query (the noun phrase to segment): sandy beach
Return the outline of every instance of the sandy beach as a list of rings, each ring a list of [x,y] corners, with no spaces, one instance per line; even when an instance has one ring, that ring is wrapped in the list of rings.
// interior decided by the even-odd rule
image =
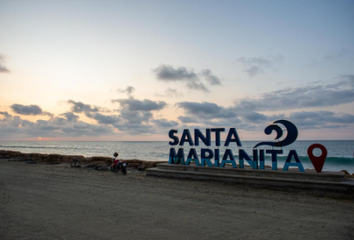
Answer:
[[[146,177],[141,171],[130,172],[125,176],[107,171],[96,171],[85,168],[77,169],[71,168],[66,164],[51,165],[41,164],[27,164],[23,162],[11,162],[0,159],[0,239],[354,239],[354,193],[325,192],[309,190],[279,189],[212,182]]]

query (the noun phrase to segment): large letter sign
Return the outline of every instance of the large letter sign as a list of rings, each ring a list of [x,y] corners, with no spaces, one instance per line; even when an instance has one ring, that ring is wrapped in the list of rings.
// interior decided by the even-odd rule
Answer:
[[[171,141],[169,141],[170,148],[169,159],[169,164],[176,164],[189,165],[193,162],[196,166],[211,167],[223,167],[227,164],[235,168],[239,168],[243,169],[245,166],[245,162],[253,169],[265,170],[265,154],[271,158],[271,166],[272,170],[278,170],[278,155],[284,153],[282,147],[287,146],[295,142],[298,136],[298,130],[294,124],[286,120],[277,120],[265,128],[264,133],[269,135],[275,131],[276,135],[274,141],[265,142],[261,142],[255,145],[253,149],[252,157],[243,149],[234,149],[242,146],[236,128],[231,128],[227,130],[224,128],[214,128],[206,129],[204,133],[198,129],[191,131],[184,129],[179,139],[178,134],[178,130],[171,129],[168,134]],[[314,144],[308,148],[308,154],[317,172],[321,172],[327,153],[326,148],[319,144]],[[291,150],[287,153],[287,157],[283,167],[283,171],[288,171],[289,167],[296,167],[301,172],[305,171],[296,150]],[[221,133],[225,132],[226,136],[223,146],[228,148],[223,152],[218,148],[213,149],[203,148],[197,151],[194,146],[198,147],[202,143],[207,147],[211,147],[211,138],[214,137],[216,147],[221,147]],[[320,148],[322,152],[321,156],[317,157],[312,154],[313,148]],[[185,143],[191,147],[188,152],[186,159],[184,148]],[[271,146],[273,149],[262,149],[261,146]],[[234,152],[238,152],[238,165],[235,158]],[[278,124],[284,125],[284,131]],[[286,132],[286,136],[281,140],[280,139]],[[178,147],[177,152],[174,146]]]

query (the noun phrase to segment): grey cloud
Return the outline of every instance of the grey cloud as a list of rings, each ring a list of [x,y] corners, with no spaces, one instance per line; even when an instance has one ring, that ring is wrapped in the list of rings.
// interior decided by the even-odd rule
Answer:
[[[120,112],[120,117],[128,123],[133,124],[139,124],[148,123],[149,121],[153,116],[151,112],[147,111],[138,111],[126,109],[122,109]]]
[[[193,69],[188,69],[184,67],[175,68],[169,65],[160,65],[159,67],[153,70],[158,80],[168,82],[181,82],[185,83],[188,88],[194,90],[209,92],[209,90],[202,81],[201,78],[207,80],[205,81],[211,85],[221,85],[220,79],[216,76],[208,69],[204,70],[199,74],[195,73]]]
[[[261,73],[265,72],[266,69],[269,69],[280,63],[284,60],[284,57],[280,55],[276,55],[278,56],[261,57],[257,57],[249,58],[242,57],[238,59],[239,62],[245,66],[244,71],[247,72],[250,77],[254,77],[260,74]]]
[[[169,65],[160,65],[159,67],[153,70],[155,72],[158,79],[164,81],[170,81],[189,80],[193,80],[198,79],[198,77],[194,72],[193,70],[188,70],[188,69],[184,67],[180,67],[176,69]]]
[[[117,91],[121,93],[125,93],[129,95],[128,96],[132,95],[132,94],[135,90],[136,89],[132,86],[129,86],[125,89],[118,89]]]
[[[183,123],[198,123],[199,121],[194,117],[183,116],[179,116],[178,119]]]
[[[337,128],[343,128],[354,124],[354,115],[346,113],[336,113],[329,111],[309,111],[293,112],[288,115],[283,114],[273,115],[268,115],[254,111],[237,109],[238,108],[225,108],[212,103],[208,103],[184,102],[177,105],[185,110],[186,116],[179,116],[178,118],[183,124],[198,123],[200,127],[222,127],[235,126],[236,123],[239,129],[253,131],[257,130],[258,131],[264,130],[264,127],[268,124],[278,119],[288,119],[293,122],[299,127],[303,129]],[[221,114],[222,118],[217,117]]]
[[[90,112],[99,112],[100,109],[98,107],[89,105],[90,104],[85,104],[81,102],[77,102],[72,100],[69,100],[66,102],[73,105],[71,110],[75,113]]]
[[[2,115],[6,118],[12,117],[11,116],[8,112],[4,112],[0,111],[1,116]]]
[[[341,77],[342,80],[335,83],[324,85],[319,85],[284,89],[264,94],[260,99],[241,99],[235,101],[235,107],[239,110],[275,110],[294,109],[314,107],[324,107],[340,105],[341,104],[354,102],[354,75],[345,75]]]
[[[149,111],[160,110],[164,108],[167,105],[166,102],[162,101],[152,101],[147,99],[141,100],[143,101],[132,98],[128,98],[130,99],[120,99],[112,100],[112,102],[116,102],[120,104],[121,106],[122,107],[127,109],[131,111]]]
[[[268,120],[268,117],[266,115],[255,112],[247,112],[244,116],[245,119],[253,122],[263,121]]]
[[[90,113],[86,113],[86,116],[90,118],[94,119],[100,124],[113,124],[120,121],[120,118],[116,116],[105,115],[98,113],[93,113],[95,114]]]
[[[231,108],[226,108],[216,105],[218,104],[208,102],[204,102],[200,103],[196,102],[181,102],[177,103],[177,107],[183,108],[186,113],[195,116],[199,116],[206,117],[211,119],[224,118],[232,118],[237,116],[236,112]]]
[[[164,119],[155,119],[151,121],[158,127],[161,128],[171,128],[176,127],[180,124],[179,123],[175,121],[171,121]]]
[[[248,124],[242,124],[242,121],[238,118],[231,118],[227,119],[211,119],[213,120],[207,119],[202,119],[201,122],[204,126],[209,127],[230,127],[245,128],[245,125],[250,125]]]
[[[261,113],[250,111],[245,111],[247,112],[242,112],[238,114],[241,115],[242,119],[244,122],[257,123],[262,123],[272,121],[279,119],[282,119],[286,117],[285,114],[271,115],[266,115]]]
[[[65,116],[65,118],[66,118],[68,122],[76,122],[78,119],[80,117],[71,112],[67,112],[62,114],[61,115],[61,116]]]
[[[51,131],[60,129],[60,126],[54,125],[51,121],[41,120],[37,120],[36,125],[36,126],[39,130],[46,131]]]
[[[65,137],[113,135],[117,134],[114,130],[117,129],[121,132],[118,134],[146,135],[157,133],[162,133],[164,129],[178,125],[177,121],[169,121],[165,119],[154,119],[153,115],[153,111],[157,111],[163,109],[167,104],[162,101],[153,101],[146,99],[140,100],[129,98],[127,99],[119,99],[115,102],[119,102],[121,106],[117,115],[105,115],[98,112],[101,108],[82,103],[71,100],[67,102],[73,105],[72,110],[77,112],[84,113],[88,117],[97,121],[97,124],[90,124],[79,120],[79,117],[72,112],[61,113],[58,117],[53,117],[48,120],[39,120],[32,122],[22,119],[18,116],[13,116],[6,112],[0,112],[0,130],[2,138],[15,136],[32,137]],[[29,111],[33,114],[45,114],[38,106],[37,111]],[[21,112],[29,113],[28,109],[21,106]],[[13,106],[16,110],[18,106]]]
[[[6,73],[10,72],[8,68],[4,66],[5,61],[5,57],[4,56],[0,54],[0,73]]]
[[[146,99],[142,100],[138,100],[131,97],[127,99],[120,99],[112,100],[112,102],[116,102],[120,104],[121,108],[119,110],[120,115],[119,116],[120,121],[111,124],[116,128],[124,132],[135,135],[142,134],[150,134],[158,132],[157,124],[164,124],[161,121],[155,122],[154,121],[152,112],[161,110],[168,104],[163,101],[153,101]],[[155,123],[155,126],[150,123]]]
[[[198,90],[205,92],[210,92],[205,86],[202,82],[196,82],[192,81],[194,82],[189,82],[188,81],[187,86],[189,89]]]
[[[344,114],[336,113],[329,111],[316,111],[312,112],[303,111],[297,112],[290,113],[289,118],[291,120],[299,126],[306,129],[330,128],[344,127],[346,125],[354,123],[354,115],[349,114],[345,113]]]
[[[267,118],[267,116],[260,114],[255,113],[244,116],[244,112],[240,111],[239,113],[234,107],[223,107],[216,104],[215,103],[205,102],[200,103],[196,102],[181,102],[176,104],[176,105],[184,110],[186,116],[179,116],[178,118],[183,124],[198,123],[202,127],[228,127],[235,126],[236,123],[240,128],[240,126],[246,129],[255,129],[255,125],[252,123],[260,123],[264,122]]]
[[[9,107],[15,112],[15,113],[23,115],[42,115],[43,113],[42,109],[37,105],[27,105],[29,106],[18,104],[14,104]]]
[[[260,68],[256,66],[252,66],[248,68],[243,71],[247,72],[250,77],[254,77],[260,74],[261,73],[263,73],[263,70]]]
[[[206,69],[201,72],[201,75],[205,77],[207,82],[211,85],[221,85],[221,79],[216,76],[212,74],[211,70],[207,69]]]
[[[49,120],[37,120],[36,122],[32,122],[23,119],[18,116],[13,116],[9,114],[3,113],[2,115],[8,116],[0,121],[0,132],[2,132],[1,137],[12,137],[15,133],[16,136],[31,137],[69,137],[88,136],[92,136],[111,135],[113,131],[112,127],[104,125],[94,125],[79,121],[74,122],[66,120],[65,118],[55,117]]]

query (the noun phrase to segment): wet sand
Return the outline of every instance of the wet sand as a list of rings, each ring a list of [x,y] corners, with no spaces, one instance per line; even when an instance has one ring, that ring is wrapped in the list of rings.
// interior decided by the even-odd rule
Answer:
[[[130,172],[124,177],[121,173],[101,172],[84,168],[79,169],[69,168],[68,164],[51,165],[33,164],[0,160],[0,239],[322,239],[354,239],[354,194],[292,189],[278,189],[213,182],[146,177],[144,173]]]

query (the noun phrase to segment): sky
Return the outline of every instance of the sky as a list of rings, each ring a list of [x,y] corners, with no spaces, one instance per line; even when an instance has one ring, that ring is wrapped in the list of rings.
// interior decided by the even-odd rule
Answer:
[[[264,129],[278,119],[289,120],[297,126],[300,140],[354,140],[354,4],[353,0],[241,1],[174,0],[168,1],[150,0],[108,1],[74,0],[70,1],[0,0],[0,141],[163,141],[168,140],[168,130],[175,129],[181,133],[183,129],[236,128],[241,140],[255,140],[272,139],[276,135],[265,135]]]

